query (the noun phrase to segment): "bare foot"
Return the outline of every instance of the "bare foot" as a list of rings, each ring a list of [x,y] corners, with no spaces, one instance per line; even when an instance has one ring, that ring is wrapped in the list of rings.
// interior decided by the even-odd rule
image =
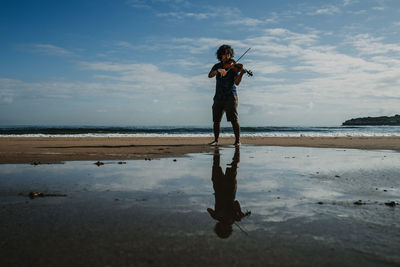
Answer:
[[[209,145],[214,146],[218,146],[218,141],[216,141],[214,140],[213,142],[209,143]]]

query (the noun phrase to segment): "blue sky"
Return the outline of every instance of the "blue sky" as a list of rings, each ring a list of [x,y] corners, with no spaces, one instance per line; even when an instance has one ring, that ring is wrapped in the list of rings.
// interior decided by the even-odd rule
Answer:
[[[253,49],[240,61],[254,73],[254,77],[244,77],[239,89],[239,119],[242,126],[293,125],[324,126],[339,125],[346,119],[363,116],[399,115],[400,87],[400,0],[274,1],[211,1],[153,0],[39,1],[0,0],[0,125],[130,125],[135,126],[160,125],[211,126],[211,107],[216,81],[207,77],[210,68],[216,63],[215,52],[221,44],[231,44],[237,57],[249,47]]]

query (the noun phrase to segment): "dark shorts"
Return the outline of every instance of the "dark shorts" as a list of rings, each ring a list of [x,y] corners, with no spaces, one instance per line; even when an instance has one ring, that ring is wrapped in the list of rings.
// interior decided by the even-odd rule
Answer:
[[[214,100],[214,103],[212,107],[213,115],[213,122],[220,122],[224,113],[226,111],[226,115],[227,121],[238,121],[238,114],[237,109],[238,103],[238,99],[236,96],[235,99],[229,100]]]

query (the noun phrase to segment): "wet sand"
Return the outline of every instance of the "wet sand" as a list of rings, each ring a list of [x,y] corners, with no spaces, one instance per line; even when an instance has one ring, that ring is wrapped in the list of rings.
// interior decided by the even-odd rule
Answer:
[[[207,144],[213,139],[208,137],[190,138],[171,137],[115,138],[74,138],[52,137],[35,138],[35,137],[14,137],[10,138],[0,138],[0,163],[47,163],[65,161],[88,160],[121,160],[169,157],[181,156],[188,153],[210,152],[213,149]],[[400,137],[266,137],[246,138],[242,138],[242,144],[252,145],[273,146],[302,147],[339,148],[396,150],[400,151]],[[221,146],[225,146],[233,144],[234,138],[223,138],[219,141]]]

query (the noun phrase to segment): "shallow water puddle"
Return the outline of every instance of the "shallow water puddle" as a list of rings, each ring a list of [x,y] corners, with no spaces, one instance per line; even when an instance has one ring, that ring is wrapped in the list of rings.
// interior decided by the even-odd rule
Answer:
[[[43,224],[58,222],[65,227],[67,232],[76,227],[84,228],[99,227],[98,232],[115,231],[114,226],[118,224],[122,232],[115,232],[111,239],[118,243],[125,238],[126,232],[143,239],[143,246],[150,244],[155,237],[164,239],[185,237],[204,253],[221,239],[236,243],[235,249],[226,251],[236,257],[248,255],[248,249],[252,249],[253,260],[269,256],[272,263],[287,263],[277,255],[292,255],[300,263],[308,263],[306,255],[317,250],[316,263],[323,263],[327,255],[343,254],[345,258],[333,260],[333,265],[351,262],[363,258],[366,263],[400,263],[400,258],[396,254],[400,246],[400,215],[397,204],[400,200],[400,154],[392,151],[376,151],[331,149],[243,146],[239,148],[228,147],[218,148],[211,154],[191,154],[186,157],[128,161],[124,164],[114,161],[104,161],[104,165],[86,161],[49,165],[0,165],[0,176],[1,226],[19,233],[21,240],[29,240],[30,231],[45,231],[40,225],[39,213],[43,215]],[[31,199],[28,197],[30,192],[39,192],[56,196]],[[14,222],[27,223],[25,228],[13,229]],[[75,218],[80,212],[84,212],[84,217]],[[63,224],[65,220],[70,221],[73,226]],[[30,215],[29,223],[22,219]],[[148,253],[141,248],[142,255]],[[95,242],[105,242],[95,238]],[[61,198],[56,195],[68,195]]]

